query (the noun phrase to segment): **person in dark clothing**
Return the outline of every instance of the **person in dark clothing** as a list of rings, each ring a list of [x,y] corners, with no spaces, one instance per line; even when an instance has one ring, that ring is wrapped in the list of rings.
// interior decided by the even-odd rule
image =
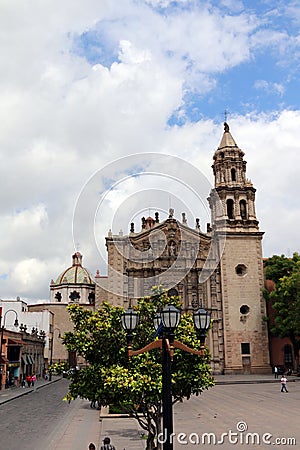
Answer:
[[[95,444],[94,443],[90,443],[89,446],[89,450],[96,450]]]
[[[110,444],[110,439],[109,437],[105,437],[103,441],[103,445],[101,446],[100,450],[116,450],[114,446]]]

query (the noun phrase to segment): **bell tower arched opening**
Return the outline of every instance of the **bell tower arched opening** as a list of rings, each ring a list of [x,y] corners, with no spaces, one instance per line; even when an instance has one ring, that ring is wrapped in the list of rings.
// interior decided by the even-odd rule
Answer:
[[[226,205],[227,215],[229,219],[234,219],[234,203],[233,199],[229,199],[226,201]]]
[[[240,200],[239,204],[240,206],[240,215],[243,220],[246,220],[247,218],[247,204],[245,200]]]

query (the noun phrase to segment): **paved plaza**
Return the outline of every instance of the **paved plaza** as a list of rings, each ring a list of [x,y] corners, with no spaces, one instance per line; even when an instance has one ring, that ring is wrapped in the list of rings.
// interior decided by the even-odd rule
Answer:
[[[281,393],[279,380],[275,383],[270,376],[263,380],[268,382],[259,382],[260,377],[231,377],[218,377],[220,384],[205,392],[200,397],[193,397],[189,400],[174,406],[174,430],[176,434],[173,447],[177,450],[185,450],[218,447],[225,450],[240,449],[259,449],[272,446],[272,448],[300,448],[299,406],[300,402],[300,383],[297,381],[289,383],[289,393]],[[135,422],[131,419],[112,419],[104,418],[102,422],[102,436],[109,434],[116,445],[117,450],[129,449],[138,450],[144,448],[144,443],[137,435],[135,438]],[[288,441],[291,437],[294,441]]]
[[[280,382],[275,383],[227,384],[217,385],[212,389],[203,393],[199,398],[193,397],[188,401],[174,407],[174,418],[176,433],[184,432],[195,442],[199,439],[199,445],[181,445],[176,441],[175,449],[184,448],[188,449],[203,448],[219,447],[223,449],[246,448],[257,449],[273,445],[271,447],[300,448],[299,408],[300,394],[300,382],[289,383],[289,393],[280,393]],[[296,445],[286,445],[288,437],[296,439]]]

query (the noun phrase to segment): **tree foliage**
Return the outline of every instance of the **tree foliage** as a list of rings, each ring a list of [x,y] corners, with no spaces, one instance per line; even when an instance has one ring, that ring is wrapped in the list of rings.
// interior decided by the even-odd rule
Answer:
[[[266,278],[275,282],[275,289],[271,292],[266,294],[267,299],[271,301],[274,312],[274,324],[271,328],[272,333],[282,338],[287,337],[290,339],[293,346],[295,358],[295,368],[298,368],[298,354],[300,347],[300,256],[295,252],[292,258],[288,258],[283,255],[279,256],[275,255],[266,262]]]
[[[294,270],[297,264],[300,260],[300,257],[298,253],[294,253],[292,258],[289,258],[284,255],[278,256],[280,255],[274,255],[270,258],[265,261],[265,271],[266,279],[272,280],[276,285],[283,276],[289,276]]]
[[[77,305],[68,306],[71,319],[74,324],[74,331],[66,333],[64,337],[64,343],[69,351],[74,351],[86,360],[86,366],[77,371],[71,381],[67,398],[72,400],[78,396],[92,400],[97,400],[100,406],[114,405],[135,417],[148,434],[147,448],[152,448],[154,444],[154,439],[160,431],[161,413],[162,407],[161,402],[162,378],[160,349],[156,349],[128,359],[126,339],[126,335],[121,326],[121,316],[124,311],[121,307],[112,306],[107,303],[103,303],[100,309],[94,312],[88,311]],[[172,384],[173,402],[181,401],[188,398],[193,394],[197,395],[214,384],[209,364],[210,356],[206,349],[204,357],[195,355],[175,349],[172,371]],[[140,322],[134,335],[133,349],[140,349],[154,340],[153,318],[159,309],[171,301],[166,294],[157,289],[155,296],[139,299],[136,309],[140,316]],[[191,314],[186,313],[181,315],[181,320],[176,333],[176,339],[195,349],[200,349],[200,342],[197,338],[194,328]],[[178,299],[172,297],[172,303],[179,307]]]

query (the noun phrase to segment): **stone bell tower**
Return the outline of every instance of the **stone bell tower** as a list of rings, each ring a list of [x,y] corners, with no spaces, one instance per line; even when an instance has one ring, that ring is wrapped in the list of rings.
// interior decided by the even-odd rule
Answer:
[[[222,310],[224,337],[224,373],[265,373],[270,372],[267,327],[262,317],[266,316],[265,303],[262,295],[263,283],[262,242],[263,233],[259,229],[255,208],[255,189],[252,183],[246,176],[246,163],[243,152],[236,144],[229,130],[229,126],[225,122],[223,136],[214,156],[213,171],[215,179],[215,187],[210,194],[209,201],[211,210],[213,229],[213,234],[223,242],[220,252],[220,266],[222,301]]]

